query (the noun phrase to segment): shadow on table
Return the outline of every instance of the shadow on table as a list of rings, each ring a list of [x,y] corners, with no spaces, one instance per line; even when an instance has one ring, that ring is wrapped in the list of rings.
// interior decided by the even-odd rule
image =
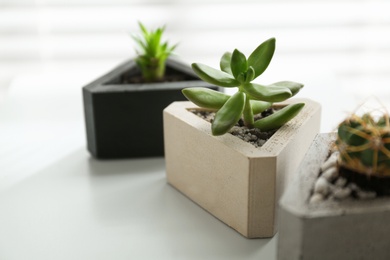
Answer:
[[[108,175],[125,174],[147,174],[165,168],[165,162],[163,157],[142,158],[132,159],[106,160],[99,160],[89,156],[88,162],[89,172],[91,176],[98,177],[103,177]]]
[[[212,259],[250,259],[252,257],[259,259],[259,255],[268,257],[263,259],[272,259],[275,254],[275,240],[267,239],[258,239],[250,240],[243,237],[238,233],[211,215],[167,183],[165,175],[165,163],[163,158],[138,159],[107,161],[100,161],[90,158],[88,162],[90,187],[93,198],[93,208],[96,219],[102,225],[112,228],[121,228],[124,232],[139,234],[138,243],[155,243],[157,250],[164,250],[174,257],[189,259]]]

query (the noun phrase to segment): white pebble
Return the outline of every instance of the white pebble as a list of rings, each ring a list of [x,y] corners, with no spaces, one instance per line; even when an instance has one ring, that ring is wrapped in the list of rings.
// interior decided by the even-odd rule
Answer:
[[[346,198],[349,197],[352,191],[350,188],[346,187],[344,188],[336,188],[333,193],[334,198],[341,200]]]
[[[319,177],[315,183],[314,188],[314,193],[319,193],[325,196],[329,193],[329,185],[328,181],[324,178],[320,177],[320,179]]]
[[[333,153],[332,153],[326,161],[322,164],[321,169],[322,172],[326,171],[328,168],[333,167],[337,165],[338,155],[339,154],[335,152]]]
[[[314,193],[311,197],[310,199],[310,203],[316,203],[320,202],[324,200],[324,196],[322,194],[318,193]]]
[[[329,187],[330,193],[333,193],[335,189],[339,188],[337,187],[331,183],[329,183]]]
[[[340,177],[336,180],[335,185],[338,187],[344,187],[346,185],[347,181],[345,178]]]
[[[376,198],[377,195],[376,192],[372,191],[364,191],[360,190],[356,192],[357,197],[361,199],[371,199]]]
[[[348,187],[353,191],[357,191],[361,189],[356,185],[357,184],[350,182],[352,183],[349,183],[347,187]]]
[[[330,182],[334,180],[337,176],[338,174],[337,167],[331,167],[327,169],[322,173],[322,175],[321,176]]]

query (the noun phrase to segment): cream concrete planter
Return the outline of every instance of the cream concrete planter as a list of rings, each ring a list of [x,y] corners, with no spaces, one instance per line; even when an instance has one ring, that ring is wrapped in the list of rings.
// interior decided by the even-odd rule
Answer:
[[[167,179],[170,184],[213,215],[246,237],[250,238],[271,237],[277,232],[276,213],[276,203],[281,195],[319,129],[321,109],[319,103],[306,99],[295,99],[289,102],[306,102],[305,106],[298,116],[278,130],[261,148],[257,148],[230,134],[216,137],[211,135],[211,127],[209,123],[187,110],[198,107],[190,102],[174,102],[164,110],[164,135]]]
[[[386,260],[390,259],[390,199],[385,197],[367,200],[354,200],[338,201],[330,200],[318,203],[308,203],[315,182],[320,171],[320,167],[329,155],[330,148],[335,139],[335,134],[322,134],[317,136],[298,170],[295,178],[283,196],[280,202],[280,221],[278,248],[278,260],[295,260],[314,259],[318,260],[351,259],[365,259]]]

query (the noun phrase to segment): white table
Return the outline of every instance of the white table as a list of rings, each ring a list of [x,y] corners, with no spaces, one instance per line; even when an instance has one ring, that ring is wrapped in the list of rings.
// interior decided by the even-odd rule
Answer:
[[[163,158],[109,161],[98,161],[90,157],[82,146],[67,155],[14,186],[0,192],[0,259],[275,259],[275,239],[250,240],[246,239],[202,209],[166,183]]]

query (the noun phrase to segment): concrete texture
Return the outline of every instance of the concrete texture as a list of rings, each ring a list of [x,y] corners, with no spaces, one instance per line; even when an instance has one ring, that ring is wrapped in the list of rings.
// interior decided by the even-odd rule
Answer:
[[[198,107],[190,102],[174,102],[164,110],[164,134],[167,180],[173,186],[213,215],[246,237],[250,238],[265,237],[272,237],[277,231],[276,214],[276,203],[299,164],[310,144],[319,130],[321,109],[319,104],[307,99],[295,99],[281,105],[291,102],[306,102],[305,106],[298,116],[278,130],[266,143],[263,147],[258,148],[229,134],[216,137],[211,135],[211,127],[209,123],[188,111],[188,109]]]
[[[390,198],[379,198],[372,200],[325,201],[320,203],[308,203],[309,197],[315,181],[319,173],[321,165],[328,156],[330,147],[335,138],[335,134],[322,134],[317,136],[296,173],[296,177],[283,196],[280,202],[280,223],[278,247],[278,259],[282,260],[307,259],[325,260],[329,259],[373,259],[380,260],[390,259],[390,226],[387,222],[390,218]]]

